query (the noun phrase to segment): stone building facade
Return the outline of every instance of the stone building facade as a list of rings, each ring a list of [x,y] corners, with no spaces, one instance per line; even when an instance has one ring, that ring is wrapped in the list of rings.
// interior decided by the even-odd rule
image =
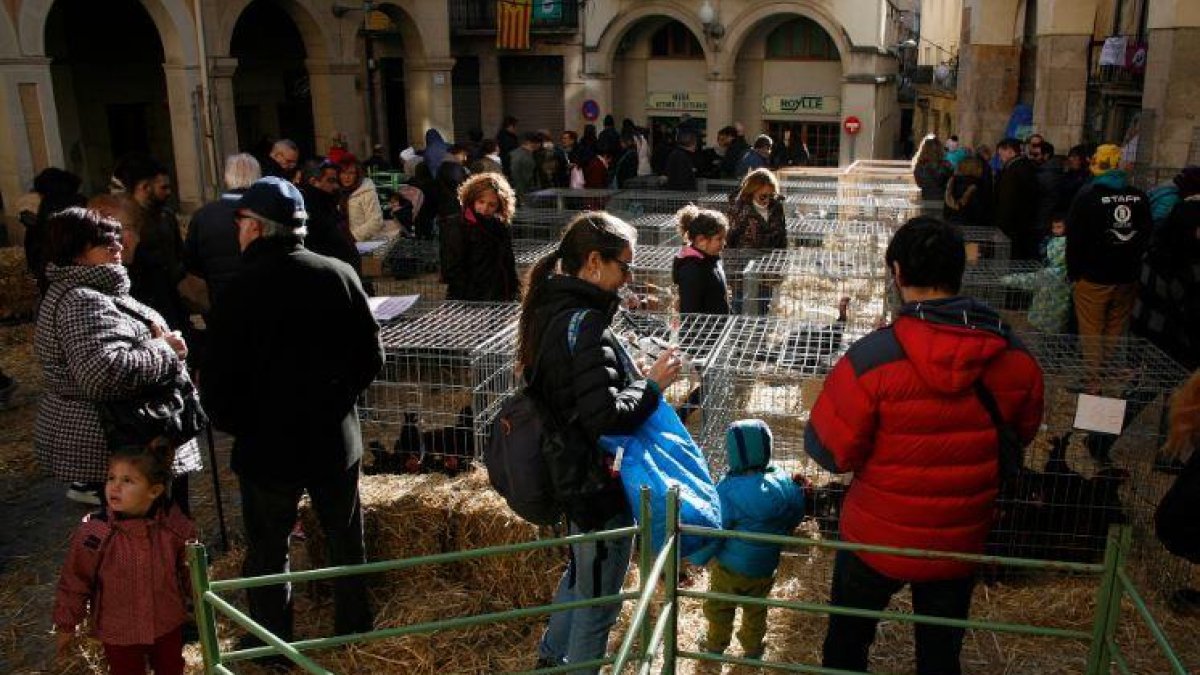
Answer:
[[[1061,152],[1080,141],[1126,143],[1137,136],[1135,164],[1165,172],[1200,160],[1200,84],[1195,65],[1200,55],[1200,3],[1193,0],[963,0],[955,127],[964,141],[993,143],[1002,136],[1015,105],[1025,103],[1032,107],[1034,129],[1053,142]],[[1117,48],[1105,57],[1106,48]]]
[[[450,139],[476,129],[492,137],[506,113],[527,120],[521,128],[577,129],[608,114],[646,124],[657,117],[666,125],[686,111],[711,131],[740,120],[749,134],[788,128],[805,136],[823,163],[847,163],[851,157],[891,157],[899,135],[894,46],[900,6],[893,0],[598,0],[533,3],[555,11],[535,19],[531,50],[515,52],[496,50],[494,0],[392,0],[368,3],[345,0],[0,0],[0,198],[11,205],[45,166],[62,166],[85,177],[85,189],[100,190],[118,155],[144,149],[173,167],[179,200],[185,210],[214,197],[221,157],[280,136],[294,137],[307,152],[323,153],[335,131],[347,134],[354,152],[366,155],[375,141],[395,152],[434,128]],[[863,130],[852,139],[840,129],[849,114],[860,118]]]

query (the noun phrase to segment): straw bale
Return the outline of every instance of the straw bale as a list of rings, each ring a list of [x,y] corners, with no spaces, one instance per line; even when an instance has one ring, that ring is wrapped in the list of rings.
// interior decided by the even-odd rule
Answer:
[[[0,319],[31,316],[37,297],[36,280],[27,272],[24,249],[20,247],[2,247],[0,251]]]

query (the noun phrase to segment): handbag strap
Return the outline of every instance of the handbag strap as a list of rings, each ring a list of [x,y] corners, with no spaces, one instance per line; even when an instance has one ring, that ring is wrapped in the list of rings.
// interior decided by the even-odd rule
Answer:
[[[977,397],[988,413],[994,425],[998,430],[1005,429],[1011,429],[1010,425],[1004,420],[993,395],[991,391],[983,384],[982,379],[977,379],[974,383],[973,389]]]

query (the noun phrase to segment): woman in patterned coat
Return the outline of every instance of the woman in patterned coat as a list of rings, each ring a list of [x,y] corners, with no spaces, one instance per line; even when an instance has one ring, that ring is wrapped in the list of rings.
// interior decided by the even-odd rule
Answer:
[[[121,224],[91,210],[73,207],[50,218],[47,275],[50,284],[39,311],[35,332],[35,353],[43,369],[44,390],[35,427],[35,455],[56,479],[70,483],[67,498],[97,506],[107,471],[109,451],[95,402],[133,397],[142,387],[167,379],[183,369],[188,347],[177,333],[170,332],[162,315],[129,296],[130,281],[122,262]],[[173,468],[172,496],[186,510],[186,475],[203,468],[198,447],[194,439],[177,448]]]

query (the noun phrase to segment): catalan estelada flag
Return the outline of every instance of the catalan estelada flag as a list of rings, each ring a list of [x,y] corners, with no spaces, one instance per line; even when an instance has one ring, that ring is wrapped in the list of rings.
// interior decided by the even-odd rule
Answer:
[[[497,0],[497,38],[496,45],[497,49],[522,50],[530,49],[530,30],[532,15],[532,0]]]

